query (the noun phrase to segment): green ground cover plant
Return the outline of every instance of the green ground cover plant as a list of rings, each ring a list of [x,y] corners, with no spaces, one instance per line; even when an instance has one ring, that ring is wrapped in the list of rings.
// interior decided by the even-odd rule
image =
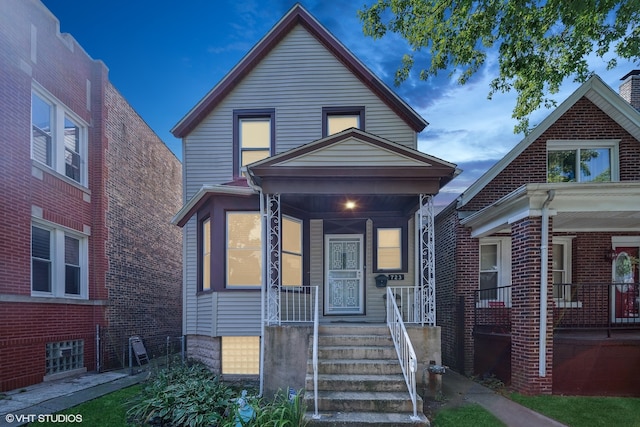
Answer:
[[[506,425],[503,423],[479,405],[475,404],[469,404],[467,405],[444,409],[438,412],[430,424],[434,427],[464,427],[468,426],[485,427],[502,427]]]

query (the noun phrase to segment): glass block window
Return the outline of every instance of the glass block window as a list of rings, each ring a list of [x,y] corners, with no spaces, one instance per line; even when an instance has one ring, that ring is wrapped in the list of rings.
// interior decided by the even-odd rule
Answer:
[[[259,375],[260,336],[226,336],[222,338],[222,374],[255,375]]]
[[[84,340],[75,340],[71,341],[66,341],[50,343],[46,343],[46,375],[50,375],[82,368],[84,367],[84,362],[83,358],[84,354]]]

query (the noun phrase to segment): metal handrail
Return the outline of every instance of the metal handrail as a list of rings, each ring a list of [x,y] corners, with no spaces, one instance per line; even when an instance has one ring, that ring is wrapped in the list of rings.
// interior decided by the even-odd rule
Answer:
[[[393,292],[391,288],[387,288],[386,308],[387,320],[393,342],[396,349],[405,380],[413,406],[413,411],[412,420],[419,420],[417,413],[417,391],[415,374],[417,370],[417,358],[412,344],[405,326]]]
[[[319,286],[302,286],[298,287],[281,287],[279,294],[279,317],[279,323],[313,323],[312,361],[313,367],[314,402],[315,408],[313,419],[319,419],[320,417],[318,410],[318,340],[319,318],[319,304],[318,300],[319,290]]]

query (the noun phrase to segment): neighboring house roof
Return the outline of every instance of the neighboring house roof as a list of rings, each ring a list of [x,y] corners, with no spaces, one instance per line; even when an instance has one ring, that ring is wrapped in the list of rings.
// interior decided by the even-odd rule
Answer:
[[[262,187],[265,192],[313,193],[324,194],[335,193],[337,188],[344,192],[380,194],[435,194],[447,183],[461,172],[453,164],[355,128],[351,128],[341,132],[301,146],[251,164],[246,167],[248,179],[252,184]]]
[[[374,93],[385,103],[415,131],[420,132],[429,124],[376,76],[324,27],[303,8],[300,4],[296,4],[211,91],[170,130],[176,137],[181,138],[189,134],[255,67],[296,25],[301,25],[312,35]]]
[[[603,82],[599,76],[594,75],[577,89],[507,154],[461,194],[458,199],[457,208],[462,208],[471,200],[530,145],[534,142],[579,100],[584,96],[588,99],[635,138],[640,140],[640,112],[634,108],[616,92]]]

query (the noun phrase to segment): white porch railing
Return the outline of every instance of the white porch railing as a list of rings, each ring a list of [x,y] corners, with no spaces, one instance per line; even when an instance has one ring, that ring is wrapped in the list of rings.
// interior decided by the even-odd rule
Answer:
[[[417,370],[417,358],[403,321],[403,317],[397,304],[395,296],[397,291],[406,288],[394,288],[388,287],[387,290],[386,304],[387,322],[398,356],[413,406],[413,413],[412,420],[419,420],[417,413],[417,391],[415,374]]]
[[[414,323],[424,325],[425,319],[422,314],[426,309],[423,303],[421,288],[414,286],[396,286],[387,288],[391,293],[397,305],[403,322],[406,323]],[[389,296],[384,297],[389,299]]]
[[[318,410],[318,335],[319,319],[318,300],[319,286],[311,286],[307,287],[280,287],[280,322],[285,323],[306,323],[313,322],[312,362],[313,368],[314,403],[315,407],[313,418],[318,420],[320,417]]]

